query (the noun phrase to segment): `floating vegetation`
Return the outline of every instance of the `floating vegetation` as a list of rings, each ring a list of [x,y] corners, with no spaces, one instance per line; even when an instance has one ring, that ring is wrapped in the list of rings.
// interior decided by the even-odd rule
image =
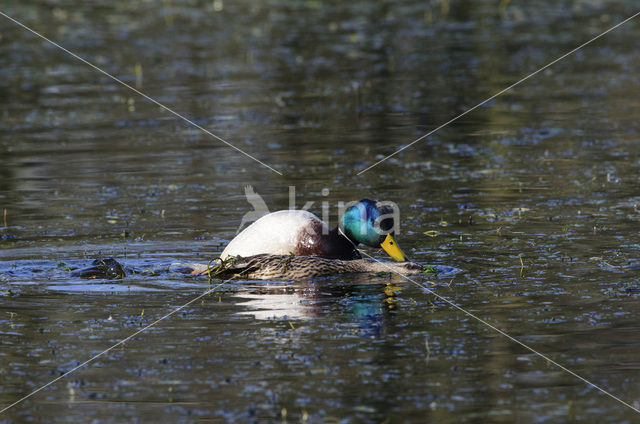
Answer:
[[[421,272],[424,274],[434,274],[439,272],[435,267],[431,266],[425,266]]]

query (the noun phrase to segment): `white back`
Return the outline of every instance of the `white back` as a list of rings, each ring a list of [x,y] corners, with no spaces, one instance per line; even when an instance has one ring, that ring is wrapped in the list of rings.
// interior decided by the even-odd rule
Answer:
[[[223,251],[220,258],[224,260],[230,257],[240,256],[245,257],[260,254],[268,254],[287,255],[293,253],[300,240],[300,236],[305,228],[310,228],[314,222],[320,222],[328,232],[328,225],[324,223],[316,216],[308,211],[300,210],[284,210],[268,214],[260,218],[245,229],[232,240]]]

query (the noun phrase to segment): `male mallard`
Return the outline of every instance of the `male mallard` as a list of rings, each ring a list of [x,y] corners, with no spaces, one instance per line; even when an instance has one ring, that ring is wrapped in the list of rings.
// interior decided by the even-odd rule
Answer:
[[[423,270],[422,266],[409,262],[389,263],[362,259],[356,246],[361,243],[371,247],[382,247],[395,261],[406,261],[405,256],[398,246],[393,236],[394,222],[392,208],[366,198],[346,210],[338,227],[332,229],[312,213],[302,210],[288,210],[276,212],[263,216],[236,236],[223,251],[215,266],[193,263],[174,263],[168,268],[171,272],[212,275],[224,278],[279,279],[299,279],[355,272],[373,272],[396,273],[403,275],[419,273]],[[77,271],[75,275],[84,278],[123,278],[126,274],[121,265],[112,259],[96,260],[93,267]]]
[[[313,256],[330,259],[352,260],[361,258],[356,246],[360,243],[372,247],[384,249],[396,261],[406,261],[405,256],[398,246],[393,235],[394,222],[391,207],[368,199],[362,199],[356,204],[348,208],[341,218],[340,225],[333,229],[312,213],[302,210],[286,210],[267,214],[256,221],[235,237],[223,251],[220,257],[222,261],[239,256],[245,258],[261,254],[280,255]]]

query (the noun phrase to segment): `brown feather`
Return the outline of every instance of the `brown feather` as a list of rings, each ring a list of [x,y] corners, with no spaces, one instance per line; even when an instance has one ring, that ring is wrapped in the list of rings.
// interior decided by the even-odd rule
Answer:
[[[244,258],[237,257],[223,262],[210,272],[221,278],[243,278],[265,280],[285,279],[290,280],[303,279],[337,274],[371,272],[376,273],[397,273],[401,275],[417,274],[423,270],[421,265],[410,262],[383,262],[360,259],[352,260],[329,259],[312,256],[275,255],[262,254]],[[207,274],[207,270],[199,270],[203,274]]]
[[[305,228],[298,236],[297,246],[293,253],[295,256],[315,256],[323,258],[348,260],[355,259],[360,259],[361,257],[354,244],[339,232],[338,228],[331,229],[326,235],[322,233],[323,227],[321,222],[314,222],[309,228]]]

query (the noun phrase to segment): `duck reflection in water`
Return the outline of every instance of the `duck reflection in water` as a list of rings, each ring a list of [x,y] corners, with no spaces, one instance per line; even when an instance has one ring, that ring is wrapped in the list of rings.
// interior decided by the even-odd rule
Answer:
[[[400,277],[390,276],[383,279],[364,275],[358,275],[351,277],[348,284],[338,278],[318,279],[310,282],[289,284],[285,286],[281,283],[268,283],[257,285],[237,293],[233,296],[241,301],[236,304],[243,308],[238,314],[253,317],[260,320],[307,320],[319,318],[337,311],[349,319],[358,335],[365,337],[379,337],[385,334],[386,325],[397,306],[397,295],[401,290]]]

